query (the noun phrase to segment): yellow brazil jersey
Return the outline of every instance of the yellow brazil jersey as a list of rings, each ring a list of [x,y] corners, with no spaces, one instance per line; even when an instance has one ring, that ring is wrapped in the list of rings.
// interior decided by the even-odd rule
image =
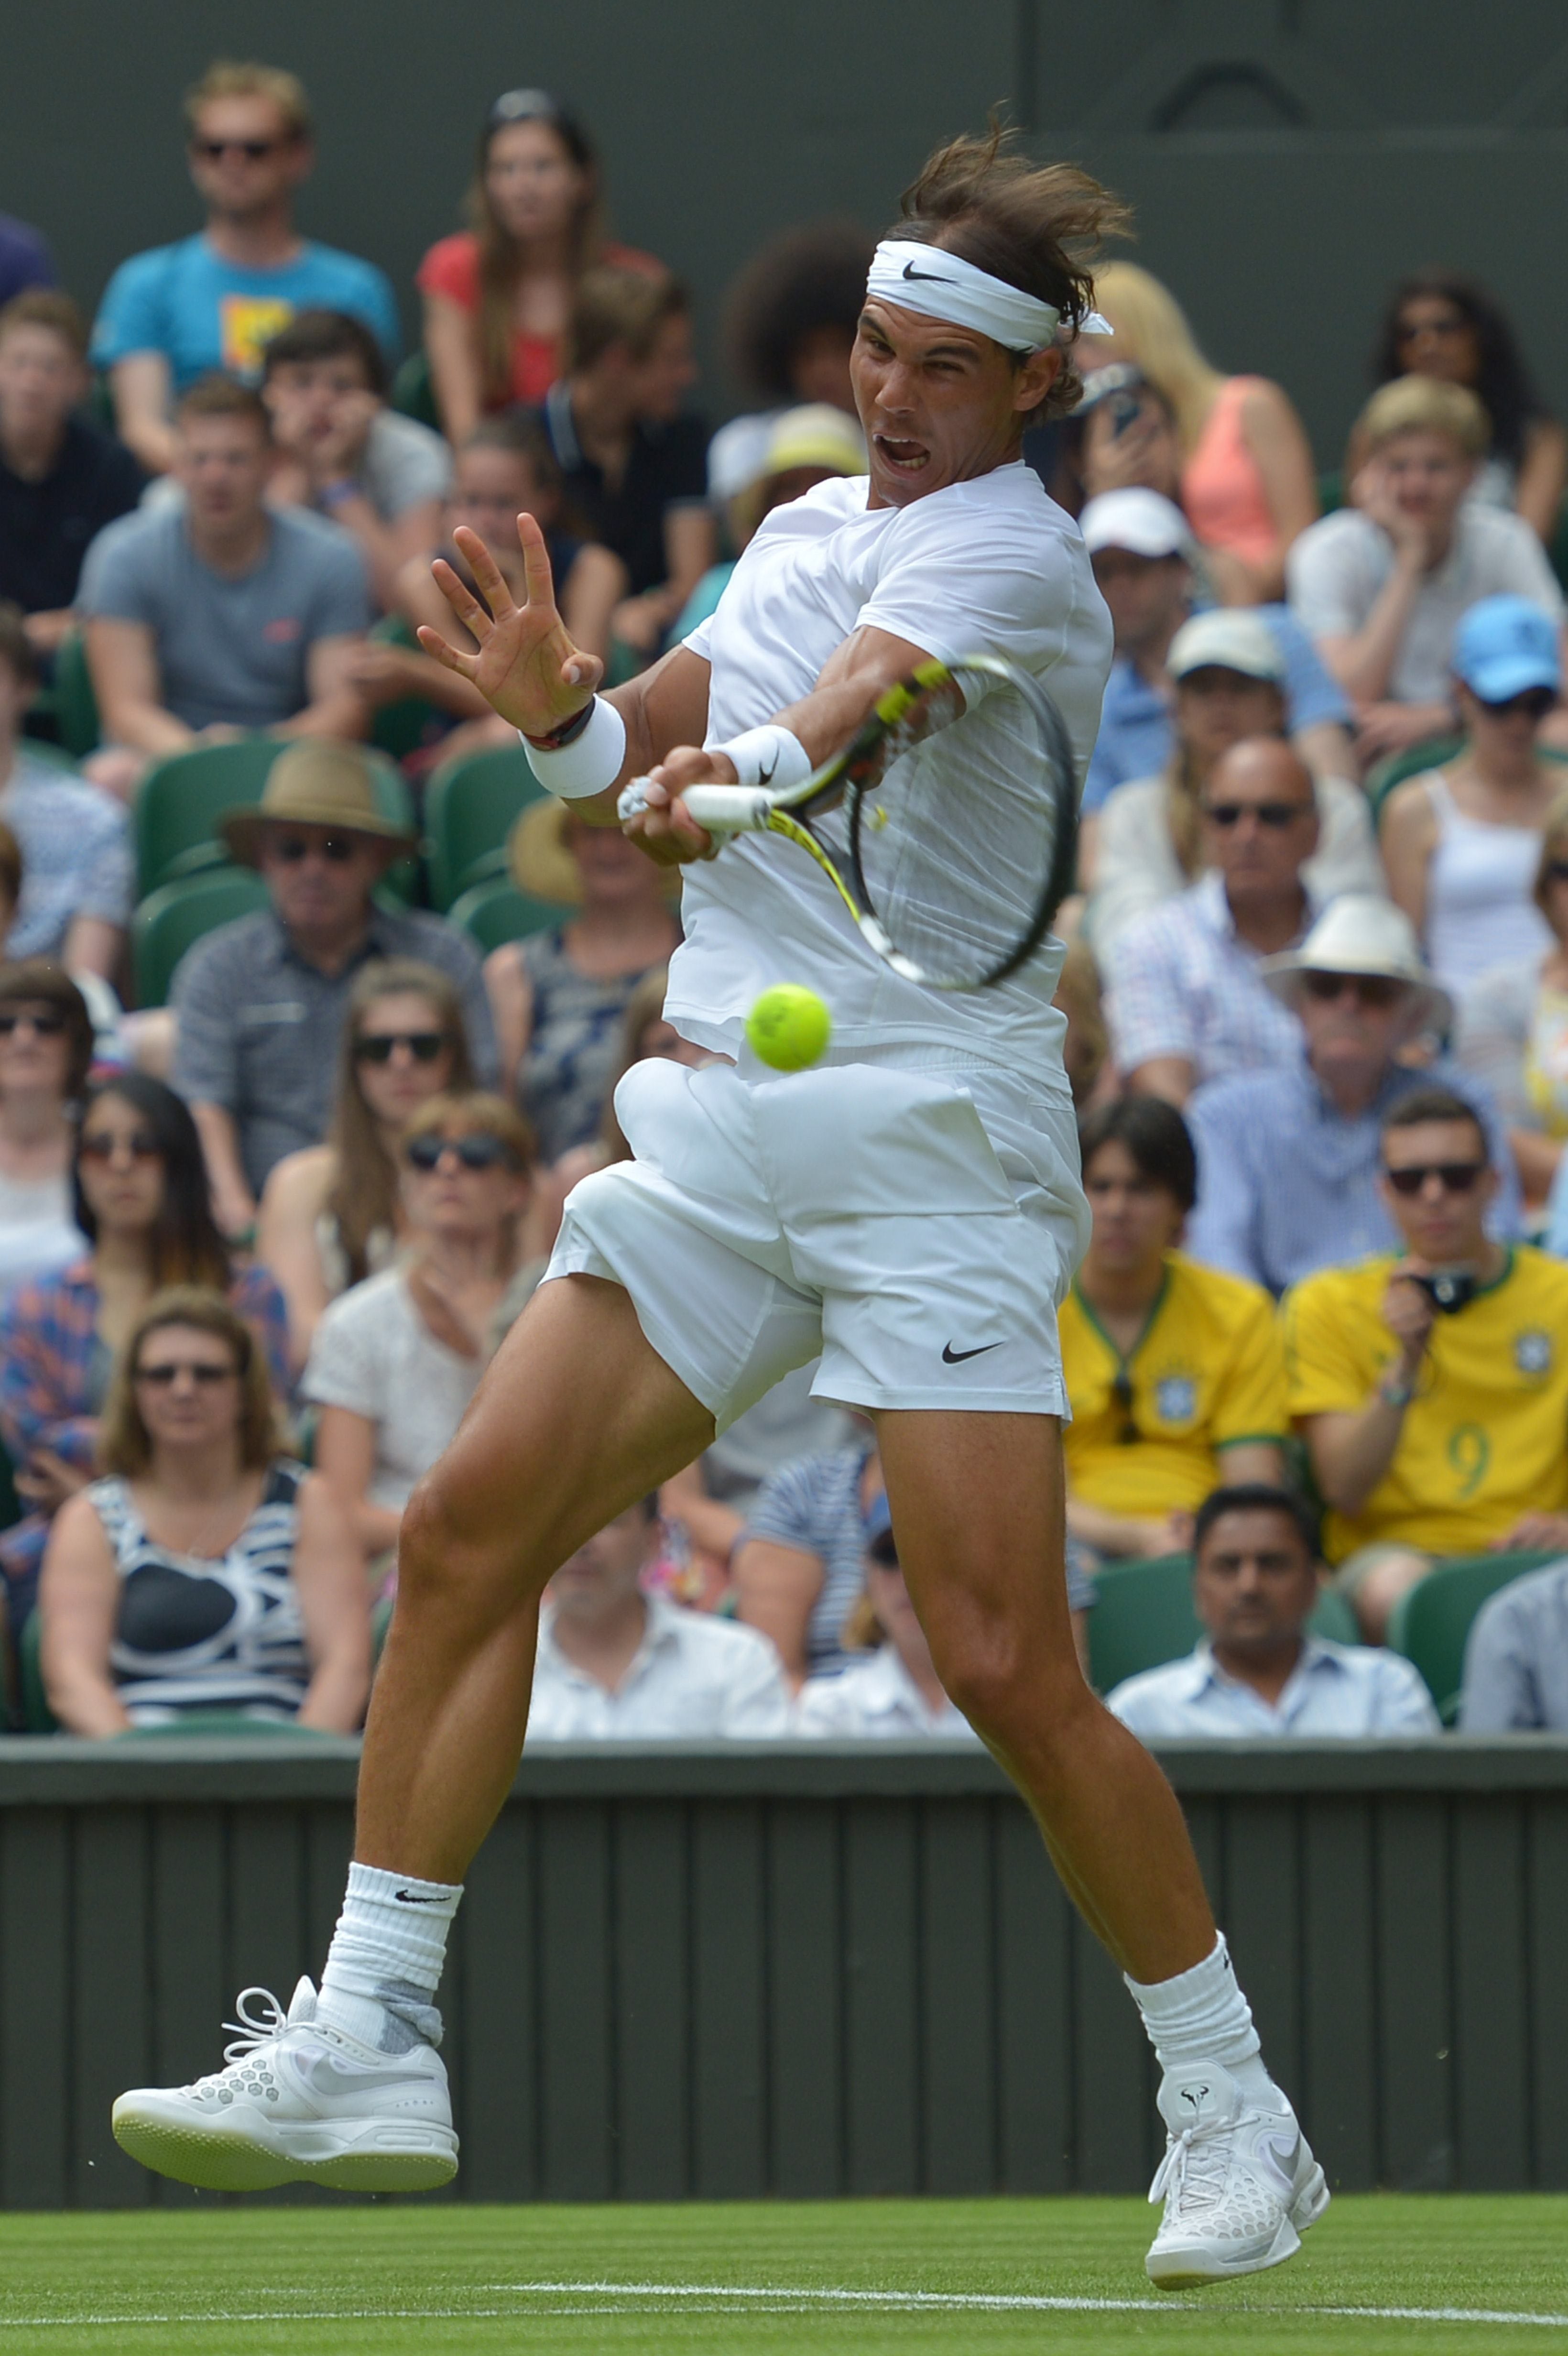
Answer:
[[[1284,1364],[1274,1308],[1266,1293],[1251,1282],[1199,1265],[1175,1251],[1168,1256],[1165,1280],[1141,1335],[1125,1361],[1075,1283],[1061,1312],[1060,1327],[1066,1386],[1073,1417],[1063,1434],[1069,1484],[1075,1497],[1112,1510],[1147,1516],[1195,1508],[1223,1477],[1218,1452],[1244,1440],[1279,1441],[1288,1430]]]
[[[1369,1542],[1397,1540],[1436,1554],[1480,1553],[1527,1511],[1568,1509],[1568,1265],[1529,1247],[1512,1249],[1502,1275],[1455,1315],[1438,1314],[1390,1470],[1356,1515],[1327,1515],[1325,1554],[1335,1562]],[[1381,1318],[1381,1301],[1398,1257],[1388,1255],[1307,1277],[1286,1296],[1283,1310],[1291,1414],[1296,1419],[1362,1409],[1400,1354]]]

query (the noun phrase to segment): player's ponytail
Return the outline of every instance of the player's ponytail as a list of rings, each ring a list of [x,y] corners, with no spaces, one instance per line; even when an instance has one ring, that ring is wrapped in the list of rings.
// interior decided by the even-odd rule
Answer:
[[[1013,134],[994,119],[985,137],[959,136],[933,153],[901,200],[901,220],[893,234],[940,246],[1059,310],[1065,336],[1093,305],[1093,268],[1107,238],[1131,234],[1131,210],[1078,166],[1037,166],[1010,149]],[[1070,358],[1029,423],[1067,414],[1082,399],[1082,383]]]

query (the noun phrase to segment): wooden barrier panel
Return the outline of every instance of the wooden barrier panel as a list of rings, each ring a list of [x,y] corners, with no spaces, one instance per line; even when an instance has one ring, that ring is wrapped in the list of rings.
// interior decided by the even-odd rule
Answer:
[[[1118,1977],[1061,1899],[1024,1809],[987,1758],[965,1745],[559,1749],[529,1755],[471,1879],[442,1995],[464,2159],[453,2194],[491,2201],[1143,2190],[1156,2159],[1152,2058]],[[1568,1741],[1173,1746],[1164,1752],[1271,2057],[1337,2185],[1490,2189],[1568,2187]],[[272,1740],[217,1744],[174,1739],[104,1744],[0,1740],[0,2206],[117,2206],[197,2199],[126,2161],[108,2133],[111,2098],[130,2083],[183,2081],[214,2066],[237,1988],[270,1985],[282,1999],[325,1955],[349,1847],[356,1745]]]

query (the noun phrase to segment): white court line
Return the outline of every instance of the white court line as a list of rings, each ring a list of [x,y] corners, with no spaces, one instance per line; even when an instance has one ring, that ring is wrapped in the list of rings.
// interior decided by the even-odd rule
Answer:
[[[1173,2298],[1111,2298],[1047,2295],[873,2290],[831,2287],[571,2280],[483,2285],[489,2292],[532,2299],[588,2297],[614,2305],[551,2310],[562,2316],[626,2311],[633,2302],[646,2302],[651,2312],[672,2301],[713,2303],[703,2310],[688,2304],[682,2311],[724,2313],[742,2305],[758,2314],[852,2308],[887,2313],[930,2311],[965,2312],[1136,2313],[1181,2318],[1200,2313],[1509,2326],[1568,2329],[1568,2314],[1449,2308],[1313,2305],[1253,2307],[1228,2299],[1222,2310]],[[276,2308],[262,2311],[144,2316],[91,2314],[0,2318],[0,2329],[160,2328],[394,2321],[517,2320],[527,2308],[428,2308],[324,2310]]]

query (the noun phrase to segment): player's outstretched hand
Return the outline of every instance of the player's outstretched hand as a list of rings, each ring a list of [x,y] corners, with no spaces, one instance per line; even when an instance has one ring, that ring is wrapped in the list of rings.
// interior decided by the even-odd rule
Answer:
[[[453,538],[471,568],[485,603],[472,595],[452,567],[439,557],[432,562],[432,575],[450,606],[476,642],[472,655],[451,645],[433,628],[421,625],[417,635],[425,652],[477,688],[501,717],[530,737],[545,737],[590,701],[603,673],[603,663],[572,644],[555,605],[550,567],[542,531],[535,519],[525,513],[517,518],[526,577],[525,603],[518,606],[496,562],[478,533],[459,526]]]
[[[719,848],[712,837],[691,818],[679,798],[684,787],[699,783],[737,783],[737,772],[727,755],[688,746],[677,748],[647,773],[645,808],[625,822],[623,831],[661,866],[671,866],[712,858]]]

